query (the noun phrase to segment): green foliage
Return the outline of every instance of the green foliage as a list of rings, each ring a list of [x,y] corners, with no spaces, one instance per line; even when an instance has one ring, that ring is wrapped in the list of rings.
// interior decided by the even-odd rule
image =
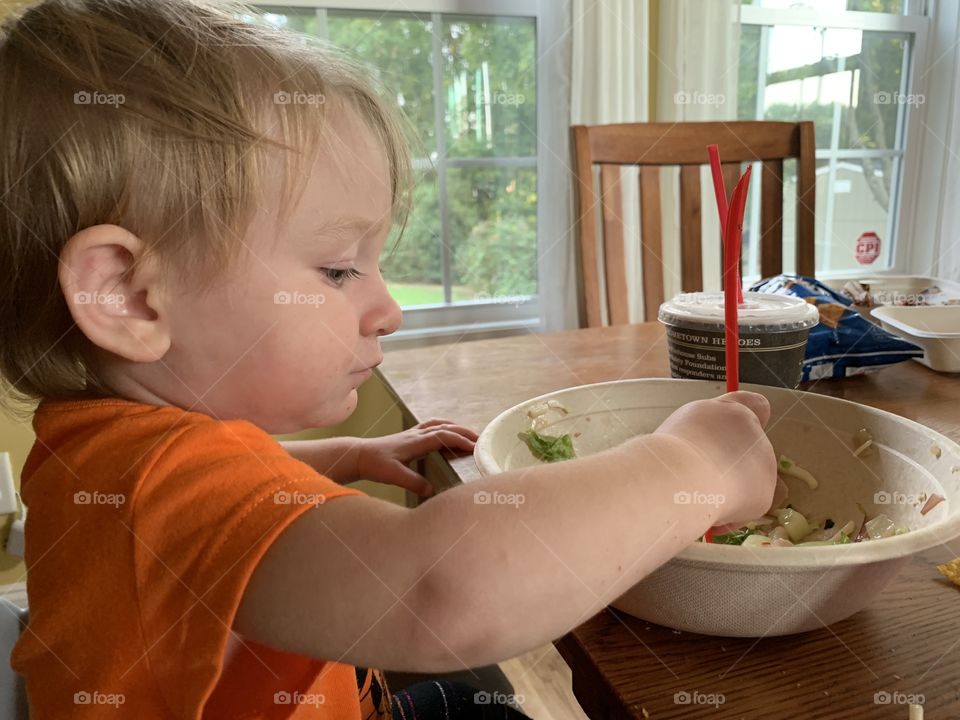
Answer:
[[[440,248],[440,228],[435,175],[431,173],[419,179],[414,191],[413,210],[402,235],[397,243],[398,228],[386,245],[386,251],[381,263],[386,277],[392,282],[405,282],[435,284],[442,284],[442,270]]]
[[[518,18],[498,18],[496,22],[479,18],[449,19],[444,21],[442,50],[445,93],[445,120],[449,155],[453,157],[532,156],[536,154],[536,133],[535,34],[532,20]]]
[[[474,228],[465,244],[460,247],[456,255],[457,270],[464,283],[479,293],[495,296],[510,296],[536,293],[536,233],[523,218],[510,217],[497,220],[484,221]]]

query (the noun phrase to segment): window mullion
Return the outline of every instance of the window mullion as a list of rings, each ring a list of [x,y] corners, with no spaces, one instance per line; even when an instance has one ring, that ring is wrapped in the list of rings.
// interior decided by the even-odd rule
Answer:
[[[830,144],[830,152],[828,162],[828,183],[826,193],[826,201],[827,205],[824,229],[824,244],[827,249],[822,270],[831,271],[832,263],[832,252],[834,244],[834,236],[833,223],[835,204],[835,196],[833,189],[835,184],[837,167],[837,154],[839,147],[839,139],[842,111],[840,102],[834,100]],[[837,63],[837,74],[840,75],[845,72],[846,56],[839,56]]]
[[[899,220],[903,165],[901,157],[895,157],[891,163],[891,173],[892,177],[888,197],[888,207],[886,229],[887,244],[885,253],[888,267],[892,267],[896,262],[895,246],[901,241],[895,236]],[[903,46],[904,50],[901,68],[900,99],[906,98],[910,87],[912,66],[914,61],[915,35],[911,34],[904,41]],[[905,150],[906,144],[905,134],[908,109],[911,105],[907,102],[899,102],[895,132],[894,147]]]
[[[316,10],[317,24],[317,35],[325,40],[329,40],[329,33],[327,13],[327,9],[319,6]]]
[[[760,272],[760,248],[762,241],[760,222],[761,199],[760,190],[761,186],[760,182],[754,182],[750,189],[752,205],[750,221],[751,225],[749,259],[747,271],[748,276]],[[765,111],[766,77],[767,72],[769,48],[769,26],[761,26],[758,52],[760,57],[757,66],[757,90],[755,110],[756,120],[764,120]],[[760,178],[763,183],[766,178]]]
[[[448,304],[452,303],[452,280],[450,250],[450,234],[449,205],[447,195],[446,127],[444,120],[444,96],[442,46],[441,32],[442,28],[442,17],[440,13],[431,13],[432,32],[433,78],[435,133],[437,153],[436,167],[438,187],[438,207],[440,218],[440,244],[444,301]]]

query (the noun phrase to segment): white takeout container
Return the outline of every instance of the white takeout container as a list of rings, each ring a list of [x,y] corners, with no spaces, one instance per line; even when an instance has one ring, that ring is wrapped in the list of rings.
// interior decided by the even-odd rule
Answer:
[[[960,283],[942,278],[917,275],[882,275],[861,276],[855,281],[868,288],[874,305],[883,305],[914,306],[921,293],[928,288],[937,287],[941,290],[940,299],[944,301],[960,301]],[[826,283],[839,292],[847,280],[835,279]]]
[[[612,606],[640,618],[680,630],[714,635],[752,637],[799,633],[835,623],[866,607],[914,554],[960,536],[960,446],[931,429],[891,413],[836,398],[768,386],[741,386],[769,398],[773,415],[767,431],[777,453],[788,456],[819,479],[816,491],[794,478],[784,478],[789,487],[788,501],[815,523],[830,518],[839,526],[857,512],[858,502],[869,516],[882,512],[911,532],[885,539],[833,546],[795,547],[745,547],[695,542],[619,598]],[[550,410],[541,433],[556,435],[571,433],[578,458],[613,447],[636,435],[652,432],[673,410],[690,401],[722,395],[726,388],[719,382],[675,379],[641,379],[577,386],[532,399],[500,413],[482,432],[473,453],[483,476],[540,464],[517,434],[531,428],[527,410],[545,400],[558,400],[570,414]],[[853,453],[853,434],[865,427],[872,433],[875,446],[857,458]],[[920,514],[921,499],[935,492],[947,498],[924,516]]]
[[[879,321],[884,329],[897,335],[921,347],[924,351],[924,356],[914,359],[936,371],[956,373],[960,371],[960,306],[883,306],[872,309],[870,314]]]

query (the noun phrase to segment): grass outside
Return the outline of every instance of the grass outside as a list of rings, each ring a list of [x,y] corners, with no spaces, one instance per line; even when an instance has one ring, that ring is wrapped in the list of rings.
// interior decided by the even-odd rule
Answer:
[[[388,282],[389,292],[402,307],[430,304],[442,304],[444,300],[443,289],[442,285],[420,284],[409,284]],[[452,298],[454,302],[476,300],[476,294],[469,288],[455,285],[452,289]]]

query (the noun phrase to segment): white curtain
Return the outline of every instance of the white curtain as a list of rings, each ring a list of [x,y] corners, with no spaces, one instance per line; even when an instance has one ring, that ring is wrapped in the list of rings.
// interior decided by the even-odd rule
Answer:
[[[656,120],[670,122],[736,120],[737,111],[738,64],[740,45],[739,0],[670,0],[660,4],[658,79],[657,83]],[[668,298],[680,291],[679,192],[677,172],[665,172],[662,179],[665,294]],[[708,170],[704,169],[701,180],[701,202],[704,290],[720,290],[721,243],[712,183]],[[710,142],[705,137],[704,147]]]
[[[648,0],[573,0],[571,115],[571,124],[604,124],[630,122],[644,122],[649,120],[650,33]],[[620,187],[624,198],[625,256],[630,319],[642,317],[641,266],[639,236],[638,186],[636,172],[624,171]],[[602,269],[599,275],[603,289]]]

